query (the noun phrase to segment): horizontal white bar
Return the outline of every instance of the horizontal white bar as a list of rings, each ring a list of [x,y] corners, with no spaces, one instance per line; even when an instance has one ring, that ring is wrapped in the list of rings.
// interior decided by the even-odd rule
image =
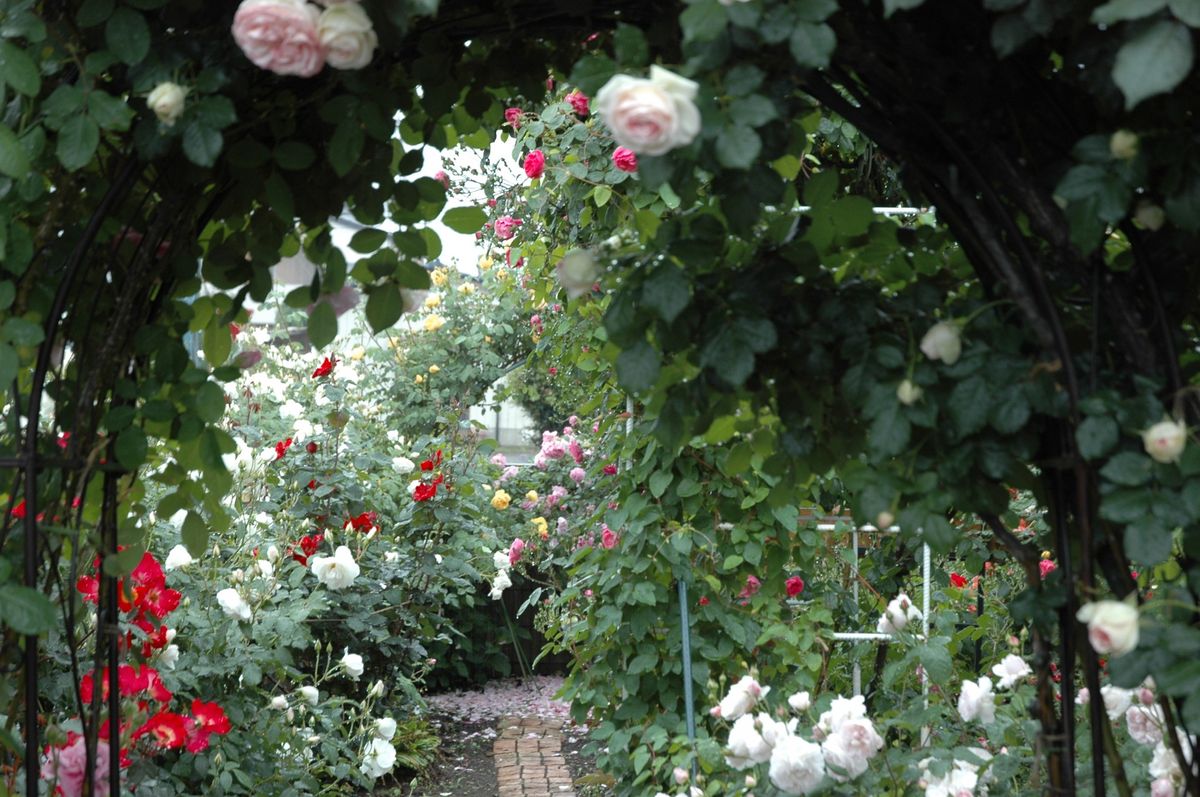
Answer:
[[[892,526],[882,531],[872,525],[868,524],[857,528],[859,532],[896,533],[901,531],[900,526]],[[835,531],[839,529],[836,524],[817,524],[817,531]],[[853,530],[848,528],[842,530],[847,531]]]
[[[835,640],[844,641],[891,641],[897,638],[890,634],[871,632],[836,632],[832,635]],[[918,634],[915,638],[923,639],[923,635]]]
[[[877,214],[884,215],[911,215],[923,213],[935,210],[931,208],[900,207],[873,207],[872,211]],[[801,212],[806,212],[812,209],[811,206],[797,206],[797,210]]]

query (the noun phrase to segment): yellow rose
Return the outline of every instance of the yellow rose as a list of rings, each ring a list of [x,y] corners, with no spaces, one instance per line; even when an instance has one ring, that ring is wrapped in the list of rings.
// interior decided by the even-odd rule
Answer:
[[[423,324],[424,330],[428,332],[436,332],[445,325],[445,319],[438,315],[434,314],[425,318]]]
[[[506,281],[508,277],[508,270],[501,268],[497,270],[496,275],[498,279],[502,281]]]
[[[429,366],[428,370],[430,374],[436,374],[441,371],[439,367],[435,364]]]
[[[350,352],[350,359],[353,361],[361,361],[365,356],[365,348],[361,346],[357,346]]]
[[[439,294],[430,294],[424,301],[424,306],[427,308],[435,308],[441,304],[441,298]]]
[[[492,344],[493,340],[492,336],[488,335],[485,335],[484,339],[485,343]]]
[[[457,289],[459,293],[466,295],[470,295],[474,293],[476,289],[474,284],[468,282],[460,284]]]
[[[549,535],[547,520],[543,517],[532,518],[531,522],[541,539],[547,539]]]
[[[440,287],[445,286],[448,281],[448,276],[446,270],[440,268],[434,270],[431,275],[431,280],[434,285]]]
[[[491,256],[486,256],[481,258],[478,265],[481,271],[487,271],[491,269],[494,264],[494,260]]]
[[[424,375],[419,374],[415,376],[414,381],[417,385],[423,384],[424,380]]]
[[[534,490],[529,490],[525,496],[526,500],[532,503],[536,503],[539,499],[538,493]]]
[[[501,489],[502,490],[496,490],[492,497],[491,502],[492,507],[498,510],[502,510],[507,509],[511,501],[511,497],[506,491]]]

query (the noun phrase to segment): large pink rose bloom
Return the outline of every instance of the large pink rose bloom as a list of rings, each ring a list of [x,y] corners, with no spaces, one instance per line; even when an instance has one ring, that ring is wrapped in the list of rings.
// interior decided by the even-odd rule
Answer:
[[[320,13],[318,8],[301,0],[243,0],[235,15],[232,31],[235,41],[249,59],[258,67],[283,75],[310,77],[320,72],[325,63],[325,52],[318,34],[317,23]]]
[[[48,757],[42,762],[41,776],[44,781],[57,783],[57,791],[66,797],[79,797],[83,793],[86,770],[86,751],[84,737],[78,737],[74,742],[62,748],[52,747]],[[104,740],[98,740],[97,744],[93,787],[95,795],[108,795],[109,757],[109,745]]]
[[[626,75],[616,75],[603,86],[595,97],[594,109],[604,120],[618,144],[639,155],[661,155],[673,149],[691,144],[700,131],[700,115],[694,101],[698,88],[696,83],[657,66],[651,66],[649,78],[637,78]]]

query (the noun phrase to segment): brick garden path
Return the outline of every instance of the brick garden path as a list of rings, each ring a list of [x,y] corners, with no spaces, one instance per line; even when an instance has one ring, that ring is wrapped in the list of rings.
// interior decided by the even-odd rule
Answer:
[[[575,797],[571,777],[561,751],[563,721],[556,719],[533,716],[509,716],[502,719],[493,748],[499,788],[499,797]]]

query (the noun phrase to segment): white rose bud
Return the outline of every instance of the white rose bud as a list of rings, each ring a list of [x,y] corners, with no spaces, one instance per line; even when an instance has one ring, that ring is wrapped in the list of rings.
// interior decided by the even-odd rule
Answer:
[[[288,708],[288,702],[286,697],[282,695],[276,695],[270,702],[270,707],[275,710],[284,710]]]
[[[915,384],[909,379],[905,379],[897,386],[897,398],[904,405],[909,406],[915,403],[921,399],[923,395],[923,389]]]
[[[959,358],[961,354],[961,334],[959,326],[953,322],[939,322],[930,328],[925,334],[920,345],[921,351],[931,360],[940,360],[949,365],[954,364]]]
[[[791,695],[788,699],[789,706],[794,710],[798,712],[803,712],[808,710],[811,706],[811,699],[809,691],[803,691]]]
[[[1128,160],[1137,156],[1139,140],[1137,134],[1123,128],[1113,133],[1109,143],[1110,152],[1113,157],[1120,160]]]
[[[326,8],[321,14],[317,22],[317,31],[322,45],[326,51],[326,63],[333,68],[345,70],[361,69],[371,63],[378,40],[369,17],[358,3],[342,3]]]
[[[1187,425],[1170,420],[1164,420],[1145,430],[1142,434],[1145,451],[1157,462],[1168,464],[1178,461],[1185,447],[1187,438]]]
[[[596,94],[593,108],[608,126],[616,142],[640,155],[661,155],[671,150],[691,144],[701,130],[700,114],[694,102],[698,87],[696,83],[657,66],[651,66],[649,78],[637,78],[627,75],[615,75]]]
[[[295,712],[292,708],[288,708],[285,714],[286,719],[289,723],[294,722],[295,718]]]
[[[757,784],[757,779],[752,775],[745,775],[744,783],[746,788],[754,788]]]
[[[268,547],[267,554],[267,559],[272,563],[277,563],[280,558],[280,552],[277,546],[272,544]]]
[[[681,767],[675,767],[673,771],[673,779],[677,785],[684,785],[689,781],[690,775],[688,771]]]
[[[342,668],[351,679],[356,680],[364,673],[364,664],[362,656],[358,654],[350,654],[347,648],[339,663]]]
[[[1134,217],[1134,222],[1151,231],[1156,231],[1160,229],[1165,222],[1165,213],[1162,207],[1152,202],[1145,200],[1141,200],[1136,207]]]
[[[1127,602],[1112,600],[1085,603],[1077,612],[1076,618],[1087,625],[1089,642],[1098,654],[1119,657],[1137,648],[1139,636],[1139,615],[1136,607]]]
[[[299,688],[298,691],[305,702],[312,706],[318,705],[320,697],[318,689],[315,686],[307,685]]]
[[[154,113],[160,122],[166,126],[173,126],[181,116],[184,110],[187,90],[173,82],[161,82],[147,95],[147,104]]]
[[[875,524],[877,529],[882,530],[887,530],[895,523],[895,517],[890,511],[882,511],[877,515]]]
[[[375,720],[375,735],[384,740],[391,740],[395,734],[397,729],[397,724],[394,718],[388,717]]]
[[[597,270],[595,258],[589,251],[577,249],[567,253],[556,265],[556,276],[569,297],[573,299],[589,294],[595,282]]]
[[[370,686],[368,692],[368,697],[377,698],[382,696],[385,690],[385,686],[382,680],[378,680]]]

